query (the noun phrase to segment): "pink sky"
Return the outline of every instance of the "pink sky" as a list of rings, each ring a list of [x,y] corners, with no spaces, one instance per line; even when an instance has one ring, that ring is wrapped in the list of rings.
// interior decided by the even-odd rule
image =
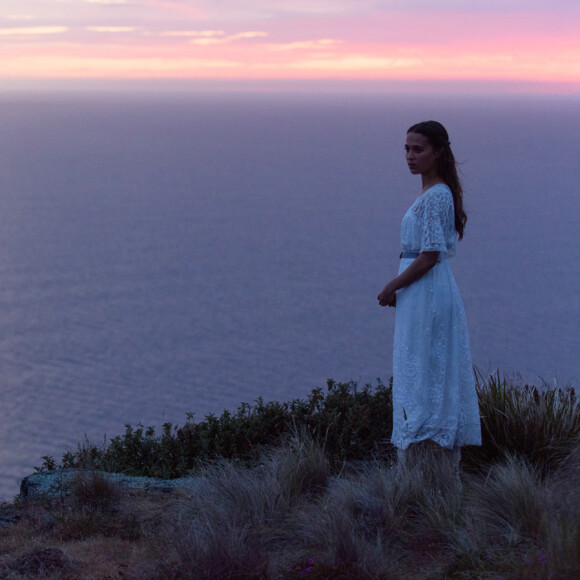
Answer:
[[[184,79],[253,81],[284,79],[310,79],[400,81],[524,81],[546,86],[553,84],[568,92],[580,92],[580,1],[571,0],[347,0],[2,0],[0,8],[0,80],[51,79]]]

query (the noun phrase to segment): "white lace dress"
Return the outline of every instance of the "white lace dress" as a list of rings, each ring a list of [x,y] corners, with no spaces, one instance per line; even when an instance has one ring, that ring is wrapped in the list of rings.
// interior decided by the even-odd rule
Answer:
[[[408,210],[403,219],[401,229],[401,248],[403,252],[439,251],[439,260],[433,268],[413,284],[397,292],[393,365],[393,423],[392,444],[401,449],[406,449],[410,444],[429,439],[446,448],[481,444],[480,418],[474,380],[468,333],[463,305],[448,259],[454,255],[457,235],[454,224],[454,211],[452,193],[446,185],[438,184],[425,191]],[[413,257],[400,259],[399,274],[410,265]]]

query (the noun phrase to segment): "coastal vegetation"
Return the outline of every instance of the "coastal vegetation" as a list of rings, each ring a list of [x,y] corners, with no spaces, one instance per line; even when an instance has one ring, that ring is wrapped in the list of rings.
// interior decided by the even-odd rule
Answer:
[[[258,401],[197,422],[191,414],[183,426],[164,424],[159,432],[152,427],[126,426],[124,433],[99,445],[86,441],[57,460],[46,456],[38,470],[78,469],[78,474],[64,493],[5,504],[0,507],[0,549],[0,578],[176,578],[191,579],[262,578],[419,579],[438,578],[567,579],[580,576],[580,413],[573,388],[528,385],[514,378],[476,373],[484,445],[464,449],[461,484],[454,479],[447,457],[434,445],[416,445],[406,466],[398,466],[388,440],[391,428],[391,386],[378,382],[375,386],[329,381],[325,389],[316,389],[305,399],[282,403]],[[125,489],[104,477],[109,472],[168,479],[191,477],[197,484],[168,492]]]

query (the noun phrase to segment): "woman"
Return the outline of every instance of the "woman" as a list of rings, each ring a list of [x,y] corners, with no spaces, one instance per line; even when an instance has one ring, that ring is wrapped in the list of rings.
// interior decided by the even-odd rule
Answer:
[[[436,120],[415,124],[408,130],[405,147],[407,163],[412,174],[422,176],[422,192],[403,218],[401,229],[401,253],[399,275],[389,282],[378,296],[379,305],[396,307],[393,366],[393,431],[391,441],[397,448],[400,462],[404,462],[404,452],[410,444],[430,439],[444,448],[453,460],[455,476],[459,476],[460,447],[464,445],[481,445],[481,437],[479,413],[464,309],[448,260],[455,254],[456,240],[462,238],[467,217],[463,209],[462,190],[447,132]]]

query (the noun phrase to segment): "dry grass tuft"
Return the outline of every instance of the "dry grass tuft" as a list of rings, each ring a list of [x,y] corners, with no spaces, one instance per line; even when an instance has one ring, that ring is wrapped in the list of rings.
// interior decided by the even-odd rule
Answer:
[[[209,469],[200,488],[182,505],[180,525],[170,534],[180,561],[179,570],[184,578],[223,578],[236,576],[247,578],[273,577],[279,564],[270,556],[278,550],[288,534],[287,518],[299,506],[324,489],[329,473],[328,463],[321,449],[309,439],[295,436],[287,444],[263,457],[262,464],[252,469],[230,462],[223,462]]]
[[[27,578],[160,580],[170,578],[184,579],[277,578],[409,580],[449,578],[481,578],[567,580],[580,576],[580,501],[580,451],[574,450],[555,472],[546,473],[519,457],[507,456],[484,473],[464,474],[462,486],[454,480],[452,464],[437,447],[419,446],[410,452],[406,467],[371,461],[344,467],[342,473],[331,475],[322,449],[306,437],[294,437],[281,447],[264,455],[259,464],[250,469],[239,462],[225,461],[206,467],[193,491],[150,492],[110,488],[99,479],[88,477],[75,482],[71,493],[49,501],[29,501],[20,506],[2,506],[0,514],[10,527],[0,529],[0,577],[21,580]]]
[[[421,560],[431,559],[445,542],[448,529],[457,518],[460,499],[460,489],[453,477],[453,468],[449,461],[434,449],[416,449],[408,462],[409,467],[391,467],[378,462],[369,464],[357,473],[333,479],[326,494],[302,513],[298,524],[301,536],[311,551],[326,554],[326,566],[348,570],[359,577],[380,578],[403,578],[406,559],[411,553],[416,565],[418,556]]]
[[[15,580],[42,578],[72,580],[124,578],[128,580],[159,579],[170,578],[164,565],[169,548],[161,540],[161,530],[175,520],[181,494],[147,493],[140,490],[114,489],[111,494],[88,493],[85,484],[90,485],[90,480],[81,484],[82,494],[78,494],[79,487],[69,495],[53,499],[30,500],[19,506],[4,505],[0,511],[13,519],[12,525],[0,529],[0,578]],[[62,565],[58,570],[57,551],[63,554]],[[35,573],[32,566],[40,558],[41,565]],[[13,508],[17,512],[18,518],[11,516]],[[50,554],[55,556],[52,561],[47,558]]]
[[[79,577],[75,572],[75,566],[71,559],[66,556],[62,550],[55,548],[36,548],[25,553],[19,557],[8,563],[7,568],[10,572],[8,576],[3,577],[16,578],[57,578],[65,580]]]
[[[103,473],[95,472],[88,474],[80,472],[73,480],[71,487],[71,496],[77,508],[92,513],[96,512],[107,513],[111,513],[115,511],[121,496],[121,489],[119,485],[112,481],[104,477]]]

